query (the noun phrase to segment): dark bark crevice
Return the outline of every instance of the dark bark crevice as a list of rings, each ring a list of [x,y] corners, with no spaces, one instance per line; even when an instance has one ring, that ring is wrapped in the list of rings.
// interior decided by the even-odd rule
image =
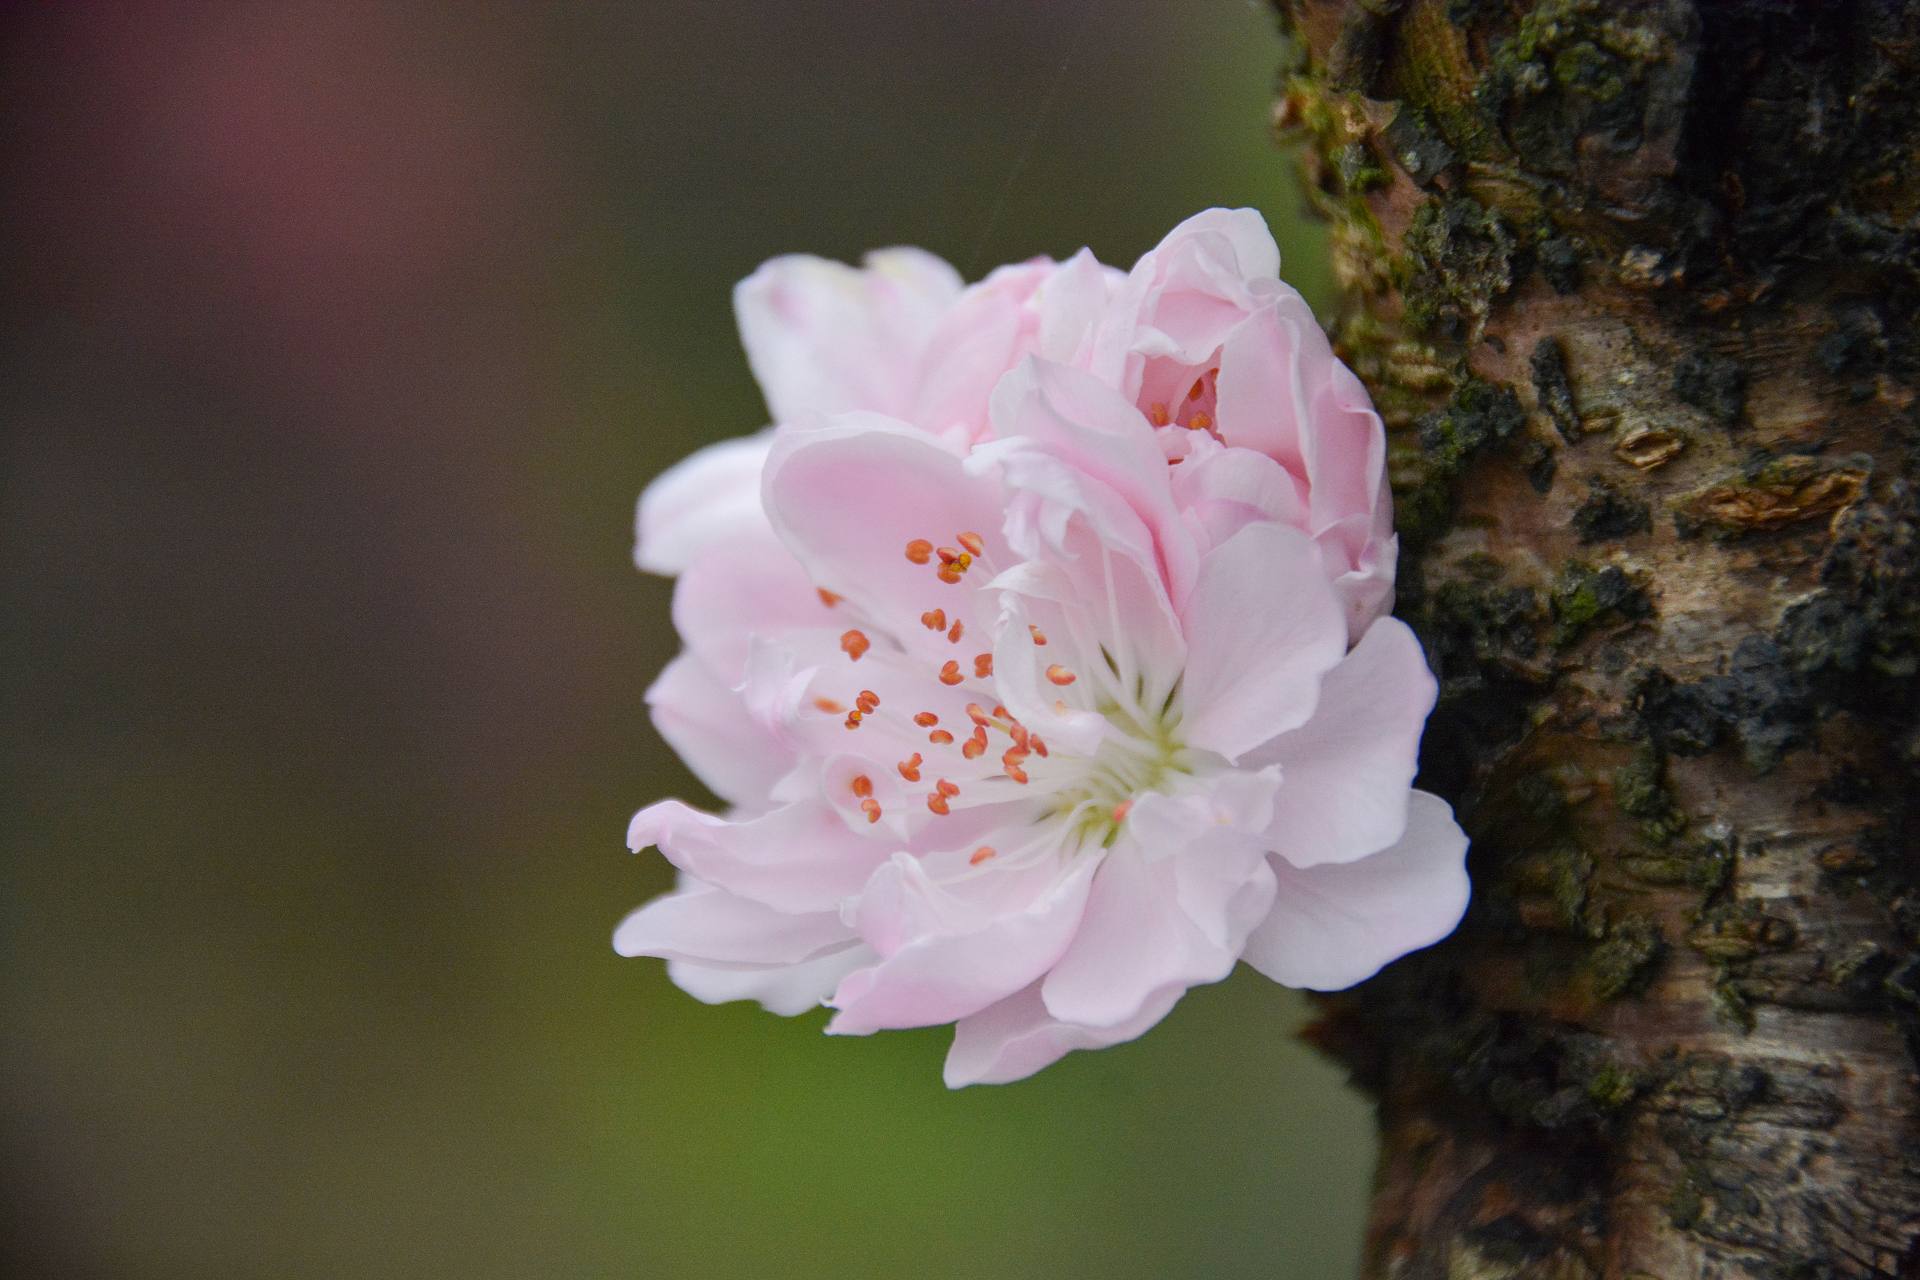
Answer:
[[[1920,1277],[1920,887],[1911,808],[1920,792],[1920,414],[1920,4],[1905,0],[1282,0],[1299,59],[1285,76],[1276,121],[1299,148],[1345,294],[1333,334],[1387,419],[1404,558],[1400,610],[1420,633],[1443,686],[1423,757],[1423,783],[1455,802],[1472,836],[1476,900],[1458,936],[1329,1001],[1313,1036],[1381,1100],[1383,1158],[1369,1232],[1368,1275],[1404,1277]]]

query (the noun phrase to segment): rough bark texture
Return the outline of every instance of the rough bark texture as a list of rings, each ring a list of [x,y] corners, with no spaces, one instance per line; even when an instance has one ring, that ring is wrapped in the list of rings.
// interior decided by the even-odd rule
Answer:
[[[1920,529],[1916,528],[1920,366],[1920,0],[1281,0],[1298,55],[1283,77],[1277,123],[1300,147],[1345,293],[1334,336],[1388,419],[1403,540],[1401,611],[1422,635],[1443,684],[1424,759],[1425,784],[1454,800],[1472,836],[1476,901],[1456,938],[1329,1002],[1315,1034],[1379,1099],[1383,1149],[1366,1250],[1368,1277],[1446,1278],[1920,1277],[1920,908],[1913,810],[1920,762]]]

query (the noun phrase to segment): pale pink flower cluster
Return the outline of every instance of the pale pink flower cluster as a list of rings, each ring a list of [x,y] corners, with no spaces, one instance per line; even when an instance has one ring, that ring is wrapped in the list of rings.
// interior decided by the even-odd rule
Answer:
[[[614,935],[620,954],[663,956],[677,984],[707,1002],[751,998],[782,1014],[828,1004],[833,1034],[955,1023],[945,1076],[950,1085],[1020,1079],[1067,1053],[1133,1039],[1162,1018],[1188,987],[1223,979],[1239,960],[1292,987],[1336,990],[1449,933],[1466,906],[1465,839],[1445,803],[1410,786],[1435,685],[1414,635],[1388,611],[1395,559],[1380,421],[1295,290],[1280,281],[1277,247],[1256,212],[1211,210],[1188,220],[1125,275],[1081,255],[1007,266],[968,288],[944,262],[911,248],[872,253],[861,269],[800,256],[772,260],[738,287],[742,339],[776,425],[699,452],[660,477],[640,500],[637,562],[678,579],[672,613],[685,647],[647,694],[658,729],[730,809],[719,817],[667,800],[634,817],[629,844],[658,847],[680,871],[680,888],[629,915]]]

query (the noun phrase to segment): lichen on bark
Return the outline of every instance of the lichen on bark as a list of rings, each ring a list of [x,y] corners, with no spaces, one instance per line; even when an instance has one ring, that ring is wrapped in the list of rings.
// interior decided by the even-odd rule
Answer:
[[[1326,1003],[1312,1035],[1380,1099],[1383,1154],[1365,1265],[1377,1277],[1887,1277],[1920,1275],[1920,882],[1911,809],[1920,762],[1920,413],[1920,0],[1278,0],[1293,46],[1274,119],[1301,159],[1312,205],[1327,221],[1341,300],[1329,328],[1383,413],[1404,552],[1400,611],[1419,631],[1442,685],[1423,760],[1423,783],[1455,802],[1472,836],[1476,901],[1457,937]]]

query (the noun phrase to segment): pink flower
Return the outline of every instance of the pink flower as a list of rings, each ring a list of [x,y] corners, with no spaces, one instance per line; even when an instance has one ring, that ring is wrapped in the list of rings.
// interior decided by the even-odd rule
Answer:
[[[1187,987],[1223,979],[1239,959],[1288,985],[1337,989],[1450,932],[1466,905],[1465,840],[1443,802],[1410,788],[1434,683],[1411,631],[1383,613],[1393,562],[1378,479],[1379,423],[1311,323],[1301,327],[1257,216],[1216,212],[1189,221],[1122,281],[1089,257],[1003,269],[968,291],[922,255],[870,260],[867,272],[791,259],[767,266],[739,290],[743,333],[778,425],[764,435],[707,449],[660,478],[640,504],[640,563],[679,576],[673,615],[686,647],[648,693],[659,729],[732,810],[719,818],[667,800],[634,817],[629,844],[658,847],[681,872],[681,887],[627,917],[614,936],[621,954],[663,956],[676,983],[706,1001],[752,998],[783,1014],[829,1003],[838,1034],[954,1022],[950,1085],[1018,1079],[1069,1052],[1129,1040],[1160,1020]],[[1152,398],[1196,369],[1201,391],[1154,427]]]
[[[1392,533],[1383,430],[1364,388],[1335,355],[1302,296],[1278,278],[1279,251],[1257,212],[1214,208],[1185,221],[1135,266],[1099,336],[1100,373],[1121,389],[1159,430],[1170,458],[1185,457],[1195,465],[1182,477],[1185,503],[1218,535],[1231,532],[1239,518],[1254,514],[1301,528],[1321,546],[1356,639],[1390,607],[1397,543]]]

